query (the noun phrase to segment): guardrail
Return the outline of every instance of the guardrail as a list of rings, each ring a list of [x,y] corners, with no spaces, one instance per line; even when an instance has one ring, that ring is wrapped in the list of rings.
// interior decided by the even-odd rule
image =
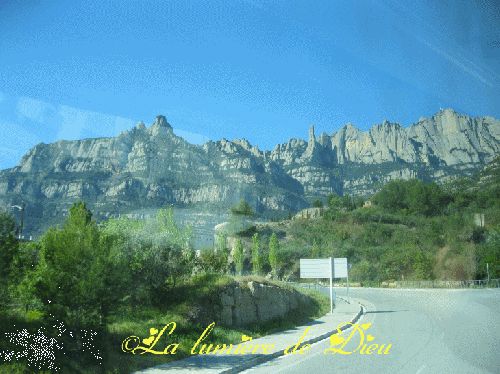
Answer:
[[[460,288],[488,287],[500,288],[500,279],[492,279],[490,280],[478,280],[456,281],[395,281],[395,288]]]
[[[468,288],[500,288],[500,279],[492,279],[488,280],[478,280],[456,281],[396,281],[392,283],[381,282],[391,288],[405,289],[430,288],[445,288],[454,289],[459,288],[463,289]],[[282,281],[282,283],[290,284],[310,289],[317,289],[322,286],[328,287],[326,285],[311,283],[306,283],[288,282]]]
[[[311,283],[304,283],[292,282],[282,281],[278,281],[278,282],[287,284],[298,287],[302,287],[302,288],[318,290],[321,288],[319,287],[325,287],[325,286],[321,284]]]

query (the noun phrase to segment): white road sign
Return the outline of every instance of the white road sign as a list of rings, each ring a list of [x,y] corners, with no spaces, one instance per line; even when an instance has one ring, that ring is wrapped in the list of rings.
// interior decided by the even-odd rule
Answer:
[[[347,290],[348,304],[349,302],[349,286],[348,269],[353,265],[347,263],[347,258],[330,258],[328,259],[300,259],[300,278],[330,278],[330,289],[331,311],[332,314],[333,310],[333,301],[332,278],[347,278]]]
[[[331,259],[300,259],[300,278],[331,278]]]
[[[333,273],[332,277],[335,278],[344,278],[348,277],[348,273],[347,258],[334,258],[333,261]]]

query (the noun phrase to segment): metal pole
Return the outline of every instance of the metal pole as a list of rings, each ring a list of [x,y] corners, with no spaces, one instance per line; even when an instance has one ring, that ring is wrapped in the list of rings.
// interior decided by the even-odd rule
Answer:
[[[332,285],[332,270],[333,272],[332,265],[332,259],[330,256],[330,291],[331,309],[331,313],[333,313],[333,302]]]
[[[349,263],[347,266],[347,291],[348,303],[350,303],[349,298],[349,275],[348,277],[349,269]]]
[[[488,279],[488,284],[490,280],[489,269],[489,263],[487,263],[487,267]]]

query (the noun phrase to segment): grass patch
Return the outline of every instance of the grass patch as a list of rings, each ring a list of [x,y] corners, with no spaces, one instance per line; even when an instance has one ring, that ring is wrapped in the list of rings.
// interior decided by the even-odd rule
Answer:
[[[220,292],[224,287],[238,283],[244,287],[248,287],[248,282],[255,281],[292,290],[292,286],[267,280],[261,277],[248,276],[240,277],[233,277],[216,274],[201,274],[185,280],[168,295],[165,305],[161,308],[136,308],[132,306],[120,307],[109,317],[106,336],[99,337],[105,344],[106,352],[102,352],[102,364],[93,366],[82,364],[82,360],[67,360],[63,366],[58,363],[62,370],[56,371],[43,366],[41,371],[29,365],[26,357],[17,361],[0,362],[0,374],[8,373],[20,374],[37,373],[50,374],[54,373],[99,374],[124,374],[183,359],[192,356],[191,350],[208,325],[201,325],[197,323],[187,323],[187,314],[199,300],[210,299],[217,300]],[[243,334],[256,338],[304,325],[328,313],[330,308],[329,298],[314,290],[306,290],[299,287],[298,292],[310,296],[312,300],[311,304],[305,305],[287,314],[285,318],[279,318],[261,323],[254,323],[240,327],[226,327],[217,325],[203,341],[206,345],[239,344]],[[10,310],[0,314],[0,331],[13,333],[25,329],[32,334],[43,327],[40,311],[26,313],[20,310]],[[163,352],[170,344],[178,344],[174,354],[131,354],[122,351],[122,344],[128,337],[137,336],[141,342],[150,336],[150,328],[160,331],[171,322],[175,322],[175,329],[170,336],[171,324],[151,350]],[[0,337],[0,351],[20,351],[20,346],[10,343],[3,333]],[[199,345],[194,353],[199,352]],[[137,343],[130,346],[135,347]],[[173,349],[171,345],[169,352]]]

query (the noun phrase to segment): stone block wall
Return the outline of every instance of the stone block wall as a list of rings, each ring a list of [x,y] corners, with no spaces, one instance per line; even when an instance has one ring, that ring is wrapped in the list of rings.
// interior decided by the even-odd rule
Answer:
[[[296,290],[290,291],[286,289],[253,281],[247,283],[248,288],[241,285],[234,285],[226,287],[221,294],[221,300],[222,308],[219,323],[226,326],[239,326],[254,322],[262,322],[279,317],[283,317],[289,312],[297,309],[301,306],[313,302],[310,298],[302,294]]]

